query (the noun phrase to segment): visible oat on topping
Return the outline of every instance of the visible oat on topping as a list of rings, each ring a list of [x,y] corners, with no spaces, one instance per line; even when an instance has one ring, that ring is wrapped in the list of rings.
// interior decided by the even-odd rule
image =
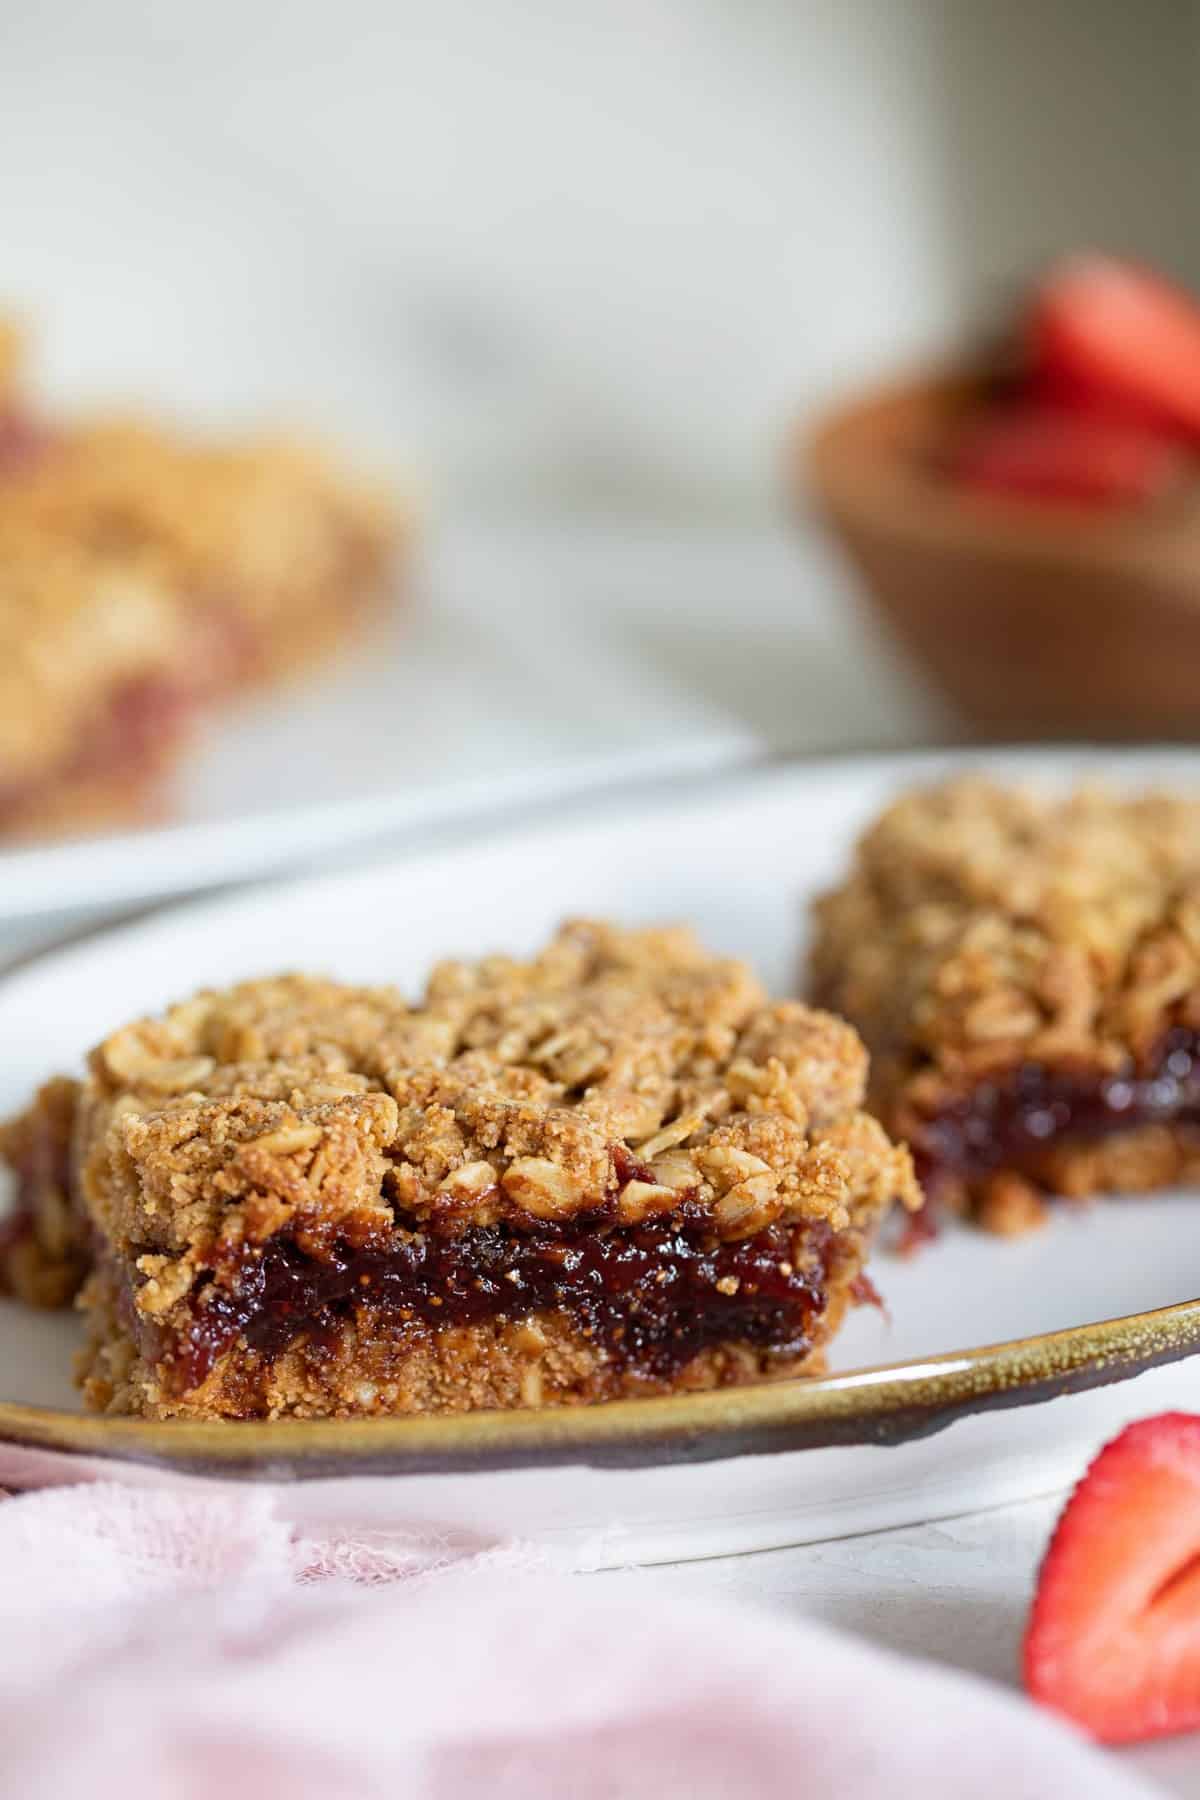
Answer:
[[[918,1203],[908,1157],[859,1108],[867,1069],[860,1043],[842,1022],[793,1002],[770,1006],[746,964],[707,953],[688,931],[572,922],[535,958],[441,964],[415,1006],[394,991],[289,975],[205,994],[115,1032],[97,1048],[69,1110],[76,1258],[93,1232],[101,1245],[84,1299],[98,1330],[87,1388],[92,1403],[162,1415],[331,1410],[388,1412],[454,1405],[548,1403],[810,1367],[845,1306],[875,1224],[891,1202]],[[27,1215],[36,1219],[40,1188],[30,1176]],[[36,1106],[17,1135],[38,1137]]]
[[[1141,1186],[1176,1177],[1200,1157],[1200,1081],[1192,1077],[1192,1036],[1200,1033],[1200,799],[1159,792],[1125,795],[1090,787],[1059,798],[971,778],[903,795],[863,835],[849,879],[816,904],[811,991],[860,1030],[872,1057],[872,1102],[889,1128],[910,1136],[944,1197],[974,1203],[984,1220],[1009,1233],[1042,1217],[1036,1189],[1079,1195],[1099,1185]],[[1161,1129],[1140,1153],[1143,1108],[1171,1126],[1172,1153],[1164,1158]],[[1149,1093],[1146,1086],[1163,1079],[1175,1085]]]

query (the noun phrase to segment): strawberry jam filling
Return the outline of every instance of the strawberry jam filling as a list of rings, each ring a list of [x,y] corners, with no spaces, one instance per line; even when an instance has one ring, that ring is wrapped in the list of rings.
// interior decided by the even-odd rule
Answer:
[[[1110,1074],[1024,1063],[1003,1077],[981,1083],[955,1103],[919,1123],[911,1135],[921,1181],[935,1191],[940,1177],[979,1178],[1002,1167],[1036,1175],[1047,1151],[1064,1144],[1082,1144],[1153,1123],[1200,1127],[1200,1033],[1176,1027],[1167,1033],[1145,1063]]]
[[[177,1392],[196,1387],[236,1339],[269,1359],[303,1337],[310,1345],[333,1341],[350,1321],[361,1330],[424,1333],[431,1329],[521,1320],[542,1311],[564,1313],[623,1373],[668,1378],[705,1348],[732,1341],[778,1357],[797,1357],[812,1349],[816,1324],[824,1311],[836,1237],[821,1221],[800,1227],[775,1224],[744,1240],[721,1242],[703,1211],[685,1202],[667,1221],[617,1228],[602,1212],[517,1231],[504,1224],[394,1232],[386,1242],[357,1247],[339,1240],[320,1258],[305,1254],[290,1236],[279,1235],[220,1264],[194,1298],[190,1323],[168,1343],[142,1343]]]

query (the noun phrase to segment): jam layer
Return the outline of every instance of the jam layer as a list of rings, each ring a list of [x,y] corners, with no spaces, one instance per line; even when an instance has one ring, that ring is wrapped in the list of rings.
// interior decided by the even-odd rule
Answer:
[[[722,1244],[704,1214],[685,1205],[668,1222],[616,1228],[600,1214],[519,1232],[500,1224],[446,1231],[396,1232],[386,1244],[356,1248],[342,1241],[319,1259],[306,1254],[288,1236],[278,1236],[219,1268],[195,1298],[189,1325],[156,1357],[176,1392],[196,1387],[239,1336],[251,1350],[272,1358],[300,1338],[317,1343],[337,1335],[351,1319],[368,1329],[425,1332],[434,1329],[524,1318],[546,1310],[566,1314],[575,1328],[598,1343],[617,1372],[668,1379],[704,1348],[733,1341],[779,1357],[801,1357],[815,1344],[837,1239],[822,1222],[800,1228],[776,1224],[747,1239]]]
[[[913,1133],[913,1146],[921,1179],[936,1188],[939,1175],[977,1178],[1001,1168],[1034,1173],[1049,1149],[1069,1143],[1083,1144],[1152,1123],[1200,1126],[1200,1033],[1173,1028],[1142,1067],[1108,1075],[1030,1063],[1020,1065],[1002,1079],[981,1083],[954,1105],[925,1120]]]

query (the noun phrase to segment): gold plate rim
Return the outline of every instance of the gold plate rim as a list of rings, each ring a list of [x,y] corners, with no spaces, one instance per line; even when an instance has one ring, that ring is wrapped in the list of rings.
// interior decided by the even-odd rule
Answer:
[[[940,1431],[974,1413],[1027,1405],[1117,1382],[1200,1351],[1200,1299],[981,1347],[825,1376],[653,1398],[619,1400],[588,1406],[396,1418],[250,1421],[154,1421],[91,1415],[0,1401],[0,1442],[7,1446],[245,1480],[302,1481],[358,1474],[446,1474],[571,1465],[628,1469],[833,1447],[896,1446]]]

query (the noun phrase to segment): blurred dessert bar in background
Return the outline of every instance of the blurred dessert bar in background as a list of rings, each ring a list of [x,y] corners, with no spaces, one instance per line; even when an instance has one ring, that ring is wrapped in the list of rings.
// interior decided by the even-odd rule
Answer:
[[[145,817],[159,804],[161,786],[199,714],[237,690],[320,656],[355,625],[371,597],[383,591],[397,542],[396,521],[381,494],[344,477],[319,453],[287,442],[203,443],[142,420],[72,421],[43,417],[21,391],[17,335],[0,326],[0,835],[25,835]]]
[[[902,796],[865,832],[845,883],[818,901],[810,966],[813,993],[859,1028],[872,1055],[872,1105],[890,1132],[909,1142],[931,1205],[969,1209],[991,1229],[1012,1234],[1040,1221],[1048,1193],[1079,1198],[1101,1191],[1136,1192],[1200,1176],[1200,799],[1157,793],[1126,795],[1090,789],[1055,798],[968,778]]]

